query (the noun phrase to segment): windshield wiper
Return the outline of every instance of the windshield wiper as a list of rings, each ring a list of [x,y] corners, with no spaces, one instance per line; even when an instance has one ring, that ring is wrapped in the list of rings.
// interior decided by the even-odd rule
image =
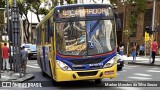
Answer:
[[[96,28],[99,23],[101,19],[99,19],[90,30],[91,33],[95,28]]]

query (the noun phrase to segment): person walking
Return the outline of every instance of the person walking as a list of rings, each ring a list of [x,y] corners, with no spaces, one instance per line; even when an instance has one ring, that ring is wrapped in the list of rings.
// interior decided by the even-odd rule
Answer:
[[[144,55],[145,48],[144,45],[141,45],[140,48],[140,55]]]
[[[27,51],[26,51],[24,46],[23,46],[20,53],[21,59],[21,67],[24,74],[25,75],[26,74],[26,70],[27,58],[27,53],[28,55]]]
[[[122,57],[124,53],[124,44],[122,42],[119,47],[119,52]]]
[[[152,43],[152,63],[150,64],[154,64],[155,60],[156,51],[158,48],[158,42],[157,44],[156,39],[154,39],[154,41]]]
[[[133,62],[137,61],[136,60],[136,49],[137,51],[136,47],[136,43],[133,43],[132,50],[132,52]]]
[[[2,47],[2,51],[3,65],[3,70],[7,69],[8,71],[10,69],[9,66],[10,68],[9,63],[9,48],[7,47],[7,43],[4,43],[4,46]],[[5,66],[6,66],[6,67],[5,68]]]

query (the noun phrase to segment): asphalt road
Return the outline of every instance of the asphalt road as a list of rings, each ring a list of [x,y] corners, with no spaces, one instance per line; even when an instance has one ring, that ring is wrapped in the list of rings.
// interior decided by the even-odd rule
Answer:
[[[122,90],[152,90],[152,89],[156,90],[160,90],[160,87],[156,87],[157,82],[158,84],[159,83],[158,85],[160,85],[160,76],[160,71],[159,67],[153,66],[149,66],[131,65],[125,65],[122,71],[118,71],[117,74],[117,78],[113,79],[103,79],[103,80],[102,84],[98,85],[94,83],[95,82],[91,80],[85,81],[79,81],[65,82],[61,83],[57,86],[54,86],[52,83],[50,78],[48,77],[43,77],[40,69],[38,65],[36,60],[29,60],[28,63],[27,68],[27,72],[30,73],[34,74],[35,78],[31,80],[27,81],[28,82],[36,82],[40,83],[45,86],[50,86],[48,87],[28,88],[26,89],[37,90],[45,90],[45,89],[49,90],[53,89],[52,90],[87,90]],[[151,87],[146,87],[145,85],[149,86],[146,83],[142,82],[142,84],[140,84],[141,81],[146,81],[150,83],[150,81],[154,81],[156,82],[152,82],[155,86]],[[143,86],[144,87],[137,87],[129,86],[130,84],[130,82],[132,86],[134,82],[138,84]],[[124,83],[124,87],[116,86],[113,85],[118,85],[118,83],[116,82]],[[13,89],[18,89],[22,90],[27,88],[15,88]],[[128,86],[130,87],[127,87],[126,83],[129,83]],[[107,85],[110,85],[114,87],[110,87]]]

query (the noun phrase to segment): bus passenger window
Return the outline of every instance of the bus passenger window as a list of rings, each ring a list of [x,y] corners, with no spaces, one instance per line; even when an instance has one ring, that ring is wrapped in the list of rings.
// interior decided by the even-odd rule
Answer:
[[[50,27],[50,21],[49,20],[45,22],[45,42],[46,44],[50,43],[50,31],[49,33]]]

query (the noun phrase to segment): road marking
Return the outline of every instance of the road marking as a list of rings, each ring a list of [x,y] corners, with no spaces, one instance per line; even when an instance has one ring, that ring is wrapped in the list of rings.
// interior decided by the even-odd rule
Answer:
[[[31,65],[35,65],[40,66],[38,64],[33,64]]]
[[[134,73],[134,75],[142,76],[146,77],[151,76],[153,75],[141,73]]]
[[[147,70],[147,72],[158,72],[159,74],[160,71],[156,70]]]
[[[132,69],[134,68],[128,67],[124,67],[123,68],[128,69]]]
[[[41,68],[39,67],[30,65],[26,65],[27,67],[36,68]]]
[[[134,87],[116,87],[116,88],[124,90],[142,90],[140,88]]]
[[[127,65],[127,67],[139,67],[137,66],[131,66]]]
[[[148,80],[153,78],[140,77],[137,77],[131,76],[133,77],[127,77],[127,78],[140,80]]]
[[[158,68],[150,68],[153,69],[160,69]]]
[[[1,76],[1,78],[5,79],[9,79],[9,77],[7,76]]]
[[[36,62],[28,62],[30,61],[26,62],[31,64],[32,63],[38,63]]]
[[[126,72],[126,70],[122,70],[121,72]]]

